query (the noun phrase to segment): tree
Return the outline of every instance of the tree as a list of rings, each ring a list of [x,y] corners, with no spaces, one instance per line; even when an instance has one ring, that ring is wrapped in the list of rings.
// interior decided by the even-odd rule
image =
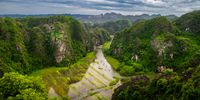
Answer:
[[[25,76],[14,72],[9,72],[11,73],[5,73],[3,77],[0,80],[0,97],[3,99],[9,99],[7,98],[16,99],[45,99],[47,98],[47,94],[44,88],[44,86],[39,78]]]

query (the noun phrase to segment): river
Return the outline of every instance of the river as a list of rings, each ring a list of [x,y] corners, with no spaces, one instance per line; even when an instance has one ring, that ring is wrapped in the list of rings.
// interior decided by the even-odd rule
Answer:
[[[70,85],[69,88],[68,96],[72,99],[70,100],[91,100],[106,99],[110,100],[114,91],[113,90],[120,85],[121,85],[121,83],[120,81],[116,84],[112,86],[109,86],[110,82],[114,80],[114,71],[113,71],[111,66],[107,61],[104,56],[103,51],[102,53],[102,48],[100,45],[97,49],[96,57],[95,61],[90,64],[90,66],[82,79],[82,80],[76,83]]]

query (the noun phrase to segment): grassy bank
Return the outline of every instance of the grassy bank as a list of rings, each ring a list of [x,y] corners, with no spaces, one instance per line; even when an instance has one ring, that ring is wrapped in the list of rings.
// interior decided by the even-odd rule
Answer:
[[[153,78],[155,75],[155,73],[150,71],[148,71],[142,72],[144,71],[139,72],[135,72],[135,74],[128,76],[121,74],[120,71],[120,69],[121,71],[120,66],[122,67],[120,62],[118,62],[120,61],[108,55],[105,56],[107,57],[105,57],[108,62],[112,67],[114,70],[115,72],[116,70],[115,75],[115,77],[123,79],[128,79],[137,75],[146,75],[148,78],[153,79]],[[126,66],[125,64],[124,66]]]
[[[106,59],[110,65],[111,65],[114,70],[117,70],[119,68],[120,64],[120,62],[116,59],[110,56],[106,56]]]
[[[103,44],[103,49],[106,50],[110,48],[111,42],[111,41],[107,42]]]
[[[90,65],[91,61],[92,63],[96,57],[94,52],[87,54],[87,56],[83,58],[76,63],[71,66],[67,67],[57,68],[58,67],[53,67],[45,69],[38,71],[32,73],[31,76],[37,76],[42,77],[42,78],[46,85],[47,89],[50,89],[48,88],[53,87],[57,94],[63,97],[67,96],[68,91],[70,83],[71,84],[80,81],[84,75],[84,74],[87,70]]]

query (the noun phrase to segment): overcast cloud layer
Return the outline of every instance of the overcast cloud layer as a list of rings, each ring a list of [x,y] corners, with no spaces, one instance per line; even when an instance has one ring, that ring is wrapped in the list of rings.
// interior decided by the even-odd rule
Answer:
[[[147,14],[160,14],[165,15],[174,14],[179,16],[179,15],[195,10],[200,10],[200,0],[0,0],[0,14],[61,14],[65,13],[78,14],[86,14],[95,15],[103,13],[112,12],[121,13],[126,15],[130,15]]]

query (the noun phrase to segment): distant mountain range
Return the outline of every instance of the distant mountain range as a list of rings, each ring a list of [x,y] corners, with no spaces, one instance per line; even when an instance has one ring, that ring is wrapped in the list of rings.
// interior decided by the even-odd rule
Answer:
[[[36,17],[40,17],[53,16],[58,15],[71,16],[86,23],[104,23],[110,21],[125,20],[129,20],[134,22],[139,20],[146,19],[151,19],[156,17],[163,16],[159,14],[147,15],[149,14],[135,15],[124,15],[117,13],[111,12],[113,13],[108,13],[97,15],[89,15],[73,14],[46,14],[32,15],[28,15],[14,14],[0,15],[1,17],[5,17],[8,16],[14,18],[18,18],[30,16]],[[167,15],[166,17],[171,20],[173,20],[177,18],[177,16],[173,15]]]
[[[139,20],[146,19],[150,19],[161,16],[160,14],[156,14],[150,15],[146,14],[138,15],[124,15],[116,13],[104,13],[106,14],[97,15],[79,16],[75,16],[76,18],[85,22],[96,23],[102,23],[110,21],[125,20],[129,20],[134,22]],[[169,15],[165,17],[169,18],[168,19],[172,20],[177,18],[177,16],[173,15]]]

